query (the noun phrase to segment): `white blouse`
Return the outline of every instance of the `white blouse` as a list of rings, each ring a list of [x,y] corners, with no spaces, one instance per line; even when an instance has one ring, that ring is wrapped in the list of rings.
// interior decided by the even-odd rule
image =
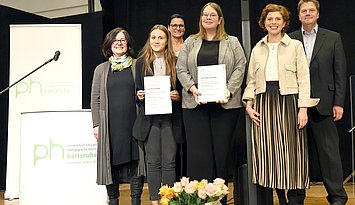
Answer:
[[[269,49],[269,54],[266,65],[265,72],[266,81],[277,81],[279,80],[278,71],[278,46],[280,42],[276,42],[278,43],[269,43],[267,44]]]

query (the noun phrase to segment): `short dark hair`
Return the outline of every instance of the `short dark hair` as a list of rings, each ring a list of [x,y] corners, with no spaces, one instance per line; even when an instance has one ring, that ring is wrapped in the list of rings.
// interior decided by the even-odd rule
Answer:
[[[173,16],[172,14],[168,20],[168,22],[167,26],[170,26],[171,21],[175,18],[179,18],[183,20],[185,28],[186,26],[186,20],[184,16],[180,14],[173,14]]]
[[[106,59],[107,59],[113,55],[111,48],[111,46],[115,39],[118,33],[122,32],[124,35],[126,39],[127,43],[127,51],[128,55],[132,56],[134,55],[134,51],[132,47],[132,39],[128,32],[122,28],[120,27],[118,27],[113,29],[109,32],[108,32],[104,40],[102,47],[102,52]]]
[[[314,3],[318,12],[320,12],[320,3],[316,0],[300,0],[298,4],[297,10],[298,8],[298,13],[300,13],[300,8],[302,4],[310,2]]]

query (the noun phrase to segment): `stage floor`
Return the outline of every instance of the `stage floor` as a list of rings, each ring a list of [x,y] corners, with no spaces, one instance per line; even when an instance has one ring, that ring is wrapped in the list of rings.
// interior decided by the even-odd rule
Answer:
[[[311,183],[311,187],[310,190],[307,190],[307,197],[304,205],[328,205],[328,204],[325,198],[327,194],[322,183]],[[351,182],[345,183],[345,188],[349,197],[348,205],[355,205],[355,185]],[[130,205],[129,188],[128,184],[124,184],[121,188],[121,194],[120,203],[122,205]],[[0,205],[19,205],[19,200],[17,199],[11,201],[7,200],[4,200],[4,192],[0,192]],[[149,200],[147,186],[145,183],[142,199],[142,205],[150,205]],[[234,204],[234,200],[231,192],[228,197],[228,204]],[[274,197],[275,205],[278,205],[277,197],[274,192]],[[232,193],[233,184],[230,182],[229,186]]]

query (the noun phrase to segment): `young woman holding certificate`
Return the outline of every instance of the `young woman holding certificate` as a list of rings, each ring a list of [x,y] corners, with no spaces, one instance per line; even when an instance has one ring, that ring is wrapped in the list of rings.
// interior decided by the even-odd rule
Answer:
[[[239,109],[242,105],[241,98],[241,86],[244,75],[246,60],[243,50],[237,38],[233,36],[229,36],[224,29],[224,19],[222,11],[219,5],[215,3],[207,3],[202,9],[200,14],[199,31],[198,33],[187,38],[180,52],[177,63],[177,75],[183,87],[182,95],[183,117],[186,134],[187,150],[187,174],[190,178],[199,180],[204,179],[212,180],[216,177],[227,179],[228,162],[227,161],[233,132],[235,128]],[[199,97],[204,94],[199,91],[198,78],[198,66],[207,66],[224,65],[225,66],[226,86],[224,97],[213,102],[200,102]]]
[[[176,75],[176,58],[173,51],[170,36],[166,27],[162,25],[155,25],[150,31],[147,41],[140,54],[136,66],[136,84],[139,112],[135,126],[133,136],[144,142],[147,166],[147,178],[150,195],[151,204],[158,205],[160,197],[158,193],[162,184],[172,186],[175,180],[175,168],[176,142],[180,142],[181,132],[179,106],[181,107],[179,90],[181,91]],[[144,84],[145,78],[153,78],[150,76],[169,76],[171,89],[170,94],[172,113],[162,114],[154,114],[154,112],[159,113],[159,110],[149,110],[150,115],[146,115],[147,108],[145,100],[149,97]],[[165,106],[169,106],[169,101]]]

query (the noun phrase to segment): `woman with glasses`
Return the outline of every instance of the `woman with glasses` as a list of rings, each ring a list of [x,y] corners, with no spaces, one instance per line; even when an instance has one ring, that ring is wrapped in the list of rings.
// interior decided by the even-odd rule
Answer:
[[[184,39],[183,39],[185,31],[186,25],[186,21],[184,16],[180,14],[175,14],[171,15],[168,21],[168,29],[170,33],[171,37],[172,45],[175,56],[178,57],[179,53],[184,42]],[[176,177],[179,178],[186,176],[186,148],[184,127],[182,121],[182,116],[181,101],[179,101],[180,103],[178,113],[179,111],[181,126],[180,125],[181,130],[181,134],[182,138],[181,142],[177,142],[177,152],[176,159],[180,159],[176,161]]]
[[[182,46],[184,42],[184,39],[183,39],[185,32],[185,28],[186,24],[185,17],[180,14],[174,14],[169,18],[168,23],[168,29],[171,35],[172,45],[175,56],[178,56]]]
[[[137,176],[138,158],[138,147],[137,143],[132,136],[132,128],[136,118],[135,87],[134,79],[135,75],[135,61],[132,57],[133,52],[130,35],[123,28],[115,28],[108,33],[103,41],[102,51],[107,61],[97,66],[94,72],[91,95],[91,107],[93,126],[93,133],[98,142],[97,163],[97,183],[100,185],[106,185],[109,201],[109,205],[119,205],[119,183],[122,179],[126,180],[130,180],[131,204],[136,205],[140,204],[143,185],[143,178]]]
[[[217,177],[222,178],[226,180],[228,175],[228,162],[232,140],[232,136],[235,129],[239,111],[238,108],[242,107],[241,96],[241,86],[244,75],[246,60],[243,50],[237,38],[226,33],[224,27],[224,19],[222,11],[219,5],[215,3],[208,3],[201,9],[198,33],[187,38],[180,52],[177,63],[177,71],[178,77],[183,87],[182,96],[183,117],[186,135],[187,151],[187,174],[190,178],[199,180],[203,179],[212,180]],[[199,66],[222,67],[225,66],[225,75],[226,79],[224,93],[221,93],[225,98],[210,102],[200,102],[199,98],[205,94],[199,91],[198,78],[198,72]]]
[[[181,135],[181,131],[178,113],[180,97],[181,88],[176,76],[176,58],[172,49],[171,40],[168,29],[164,26],[159,24],[152,27],[149,33],[148,38],[140,54],[136,65],[137,69],[136,78],[137,99],[139,107],[139,111],[134,130],[134,137],[144,142],[144,146],[146,155],[147,171],[147,178],[151,204],[154,205],[159,205],[159,188],[163,185],[173,186],[175,179],[175,160],[177,147],[176,142],[180,141]],[[151,78],[162,76],[169,76],[170,86],[170,97],[172,109],[172,113],[168,114],[157,114],[145,115],[146,105],[145,78],[149,76]]]

